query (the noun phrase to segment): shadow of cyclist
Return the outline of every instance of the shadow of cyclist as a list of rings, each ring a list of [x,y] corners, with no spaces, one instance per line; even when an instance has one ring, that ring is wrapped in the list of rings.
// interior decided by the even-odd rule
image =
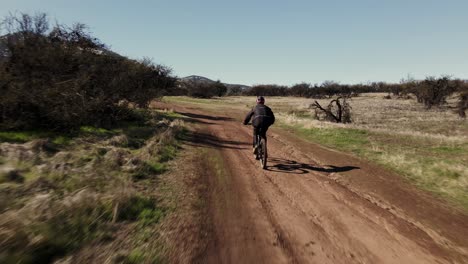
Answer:
[[[332,165],[328,165],[321,167],[303,163],[296,162],[296,161],[272,157],[267,160],[271,164],[267,168],[267,170],[272,171],[285,173],[298,174],[306,174],[312,171],[316,171],[320,172],[331,173],[344,172],[356,169],[360,169],[359,167],[351,166],[343,166],[341,167]]]

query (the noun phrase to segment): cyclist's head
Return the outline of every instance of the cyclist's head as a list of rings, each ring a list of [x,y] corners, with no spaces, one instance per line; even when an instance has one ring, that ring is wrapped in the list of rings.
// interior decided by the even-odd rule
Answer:
[[[259,104],[264,104],[265,102],[265,98],[262,96],[258,96],[256,100],[256,103]]]

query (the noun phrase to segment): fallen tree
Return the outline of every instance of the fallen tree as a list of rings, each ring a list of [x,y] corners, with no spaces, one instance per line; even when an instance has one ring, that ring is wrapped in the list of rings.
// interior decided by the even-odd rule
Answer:
[[[308,107],[315,110],[315,115],[318,120],[326,120],[331,122],[342,123],[351,123],[352,119],[351,118],[351,107],[347,101],[345,97],[339,97],[330,101],[330,102],[326,108],[323,107],[316,101]]]

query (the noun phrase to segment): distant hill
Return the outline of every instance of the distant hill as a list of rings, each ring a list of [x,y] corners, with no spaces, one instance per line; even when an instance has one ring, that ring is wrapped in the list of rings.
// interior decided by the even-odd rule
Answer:
[[[201,76],[193,75],[192,75],[185,77],[179,79],[182,81],[187,81],[200,82],[204,82],[211,83],[215,82],[215,81],[205,77]]]
[[[206,77],[195,75],[191,75],[186,77],[180,78],[180,81],[184,81],[189,82],[187,81],[194,82],[199,82],[212,83],[217,82]],[[242,90],[250,88],[250,86],[239,84],[235,84],[223,83],[226,87],[230,88],[237,87],[241,89]]]

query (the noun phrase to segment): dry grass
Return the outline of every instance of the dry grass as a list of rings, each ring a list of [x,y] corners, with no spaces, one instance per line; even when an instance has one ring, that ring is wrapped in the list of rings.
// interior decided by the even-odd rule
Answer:
[[[167,208],[159,204],[157,175],[167,170],[166,163],[175,157],[178,146],[177,137],[183,130],[184,123],[179,120],[169,121],[167,113],[150,115],[147,120],[129,123],[113,131],[86,127],[65,145],[58,145],[47,139],[38,139],[24,143],[0,143],[0,193],[0,259],[0,263],[40,263],[49,262],[62,258],[66,258],[78,263],[87,262],[80,258],[82,248],[92,244],[93,259],[101,259],[100,255],[107,259],[118,253],[121,257],[131,259],[135,253],[132,249],[141,247],[148,243],[155,243],[155,240],[140,240],[141,236],[154,233],[161,218],[166,214]],[[125,247],[120,252],[108,251],[100,251],[95,249],[113,243],[124,243],[120,240],[125,240]],[[157,259],[160,253],[156,251],[141,256],[142,262]],[[19,181],[7,176],[14,172],[25,180]],[[122,238],[119,234],[121,229],[126,232]]]
[[[396,133],[404,135],[427,136],[433,138],[466,140],[468,136],[468,123],[462,119],[459,118],[457,114],[450,110],[450,105],[441,109],[437,108],[426,110],[422,104],[415,103],[415,99],[384,99],[385,94],[364,94],[358,97],[353,97],[350,101],[352,107],[353,119],[353,123],[348,125],[342,125],[325,122],[320,122],[313,119],[313,112],[307,108],[315,99],[289,97],[271,97],[267,98],[267,103],[284,121],[314,127],[343,127],[370,130],[381,132]],[[230,97],[218,99],[219,105],[252,107],[255,101],[255,97]],[[316,100],[323,105],[325,105],[331,100],[325,99]],[[216,104],[217,101],[213,101],[209,104]]]

